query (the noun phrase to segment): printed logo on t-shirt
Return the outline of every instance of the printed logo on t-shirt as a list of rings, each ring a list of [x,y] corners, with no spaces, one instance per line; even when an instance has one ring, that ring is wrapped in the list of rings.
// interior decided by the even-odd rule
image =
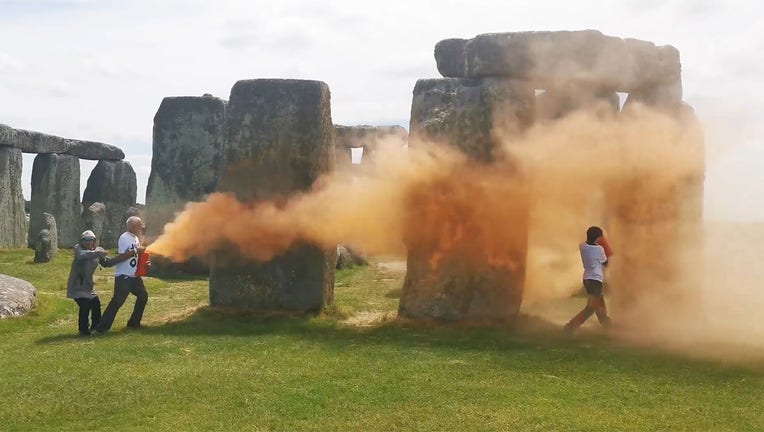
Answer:
[[[137,257],[135,256],[129,260],[129,263],[130,267],[135,268],[137,267]],[[131,244],[130,250],[134,253],[136,249],[135,244],[133,244],[132,246]]]

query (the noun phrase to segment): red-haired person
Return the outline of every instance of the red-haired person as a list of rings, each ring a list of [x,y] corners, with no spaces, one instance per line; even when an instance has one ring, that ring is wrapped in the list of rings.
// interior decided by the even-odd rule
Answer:
[[[610,327],[611,321],[608,315],[603,295],[604,269],[608,263],[608,259],[612,255],[612,251],[607,241],[604,237],[602,229],[596,226],[592,226],[587,229],[585,242],[580,244],[579,248],[584,269],[583,282],[588,298],[586,306],[565,325],[564,329],[568,332],[572,332],[582,325],[592,314],[596,314],[601,326]]]

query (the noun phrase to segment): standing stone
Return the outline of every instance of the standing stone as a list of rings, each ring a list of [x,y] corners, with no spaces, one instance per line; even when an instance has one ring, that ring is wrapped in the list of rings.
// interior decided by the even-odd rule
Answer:
[[[54,216],[56,221],[58,244],[65,248],[71,248],[78,242],[81,231],[80,178],[80,166],[78,158],[70,155],[48,154],[40,154],[35,157],[32,173],[30,221],[28,244],[33,249],[44,222],[42,213],[47,212]]]
[[[225,171],[217,190],[234,193],[242,202],[283,198],[293,193],[308,190],[320,176],[331,171],[334,163],[333,130],[330,111],[330,93],[327,84],[318,81],[263,79],[240,81],[233,86],[226,114],[226,148],[224,161]],[[266,310],[316,311],[333,302],[334,270],[336,251],[334,247],[328,249],[306,244],[296,244],[284,253],[267,262],[237,262],[228,254],[221,252],[216,255],[212,265],[210,279],[210,305]]]
[[[418,319],[507,321],[517,316],[522,299],[527,245],[528,213],[527,196],[510,190],[505,195],[512,198],[495,204],[503,207],[501,212],[483,212],[472,204],[470,196],[480,190],[463,190],[451,177],[465,174],[455,173],[432,181],[413,191],[408,200],[418,203],[417,211],[407,217],[404,241],[408,250],[407,270],[398,315]],[[533,88],[522,82],[493,78],[489,79],[441,79],[419,80],[414,88],[409,142],[412,147],[428,143],[456,148],[474,160],[485,164],[484,170],[490,170],[499,156],[498,148],[531,124],[535,110],[535,93]],[[485,231],[484,227],[496,225],[512,225],[512,230]],[[494,214],[502,214],[505,220],[493,220]],[[521,174],[507,172],[508,177]]]
[[[99,202],[96,202],[85,208],[82,215],[84,226],[84,230],[92,230],[96,237],[96,244],[100,246],[103,232],[103,228],[106,222],[106,208],[104,204]]]
[[[55,218],[50,213],[43,213],[43,223],[42,228],[39,233],[34,248],[35,250],[34,263],[45,263],[50,261],[57,256],[58,252],[57,230]]]
[[[336,251],[337,255],[337,259],[335,267],[338,271],[339,270],[350,268],[354,266],[353,258],[347,248],[341,245],[337,245],[337,249]]]
[[[93,203],[100,202],[105,206],[105,214],[100,241],[101,246],[105,248],[116,248],[119,237],[125,228],[126,214],[131,207],[135,206],[137,190],[136,175],[130,163],[126,161],[114,161],[100,160],[89,176],[83,198],[83,206],[88,209]]]
[[[0,146],[0,248],[10,248],[23,247],[27,241],[27,237],[23,194],[21,185],[22,167],[22,154],[21,150],[5,146]]]
[[[156,237],[162,233],[164,227],[188,202],[204,200],[206,196],[215,190],[220,174],[220,158],[223,153],[223,137],[226,101],[209,95],[201,97],[167,97],[163,99],[154,118],[152,167],[146,193],[146,214],[147,236]],[[160,257],[152,258],[152,274],[186,273],[209,274],[209,267],[194,258],[186,263],[174,264]]]
[[[683,157],[682,166],[673,171],[683,175],[670,181],[645,181],[644,174],[637,172],[626,172],[619,178],[607,185],[606,213],[610,221],[612,238],[624,246],[617,248],[618,265],[609,270],[608,280],[618,289],[613,292],[613,306],[622,317],[634,311],[642,312],[649,311],[656,302],[660,304],[686,303],[698,299],[696,288],[704,282],[696,279],[703,275],[695,269],[703,260],[703,201],[705,158],[705,146],[702,128],[691,107],[683,103],[679,112],[668,113],[676,122],[679,133],[675,134],[663,144],[682,151]],[[656,237],[668,245],[681,245],[681,247],[666,248],[661,254],[644,253],[653,248]],[[650,272],[640,271],[648,267]]]
[[[223,152],[223,132],[226,101],[210,96],[201,97],[164,97],[154,119],[152,168],[147,187],[146,204],[149,211],[147,227],[149,235],[159,235],[164,225],[172,220],[175,212],[181,209],[188,202],[201,200],[215,190],[220,174],[220,157]]]

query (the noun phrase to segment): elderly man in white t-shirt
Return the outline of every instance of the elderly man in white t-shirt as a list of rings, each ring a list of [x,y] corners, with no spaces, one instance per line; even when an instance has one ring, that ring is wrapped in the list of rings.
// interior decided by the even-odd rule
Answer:
[[[122,234],[118,241],[118,251],[121,255],[127,252],[132,252],[133,256],[115,266],[115,275],[114,294],[105,311],[96,330],[99,333],[107,332],[112,325],[117,313],[127,298],[129,293],[136,296],[136,302],[132,313],[127,323],[127,327],[134,328],[141,328],[141,322],[143,313],[148,300],[148,295],[141,277],[136,275],[139,254],[146,249],[140,245],[140,236],[145,225],[140,217],[133,216],[127,219],[127,231]]]

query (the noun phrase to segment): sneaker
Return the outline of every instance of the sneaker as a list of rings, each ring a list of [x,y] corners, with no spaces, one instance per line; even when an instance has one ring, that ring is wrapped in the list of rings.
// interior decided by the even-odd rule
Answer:
[[[563,331],[565,334],[572,335],[575,331],[576,330],[575,327],[574,327],[569,324],[567,324],[563,326]]]
[[[101,331],[97,329],[95,329],[91,331],[91,335],[94,336],[101,336],[105,334],[106,333],[105,331]]]

